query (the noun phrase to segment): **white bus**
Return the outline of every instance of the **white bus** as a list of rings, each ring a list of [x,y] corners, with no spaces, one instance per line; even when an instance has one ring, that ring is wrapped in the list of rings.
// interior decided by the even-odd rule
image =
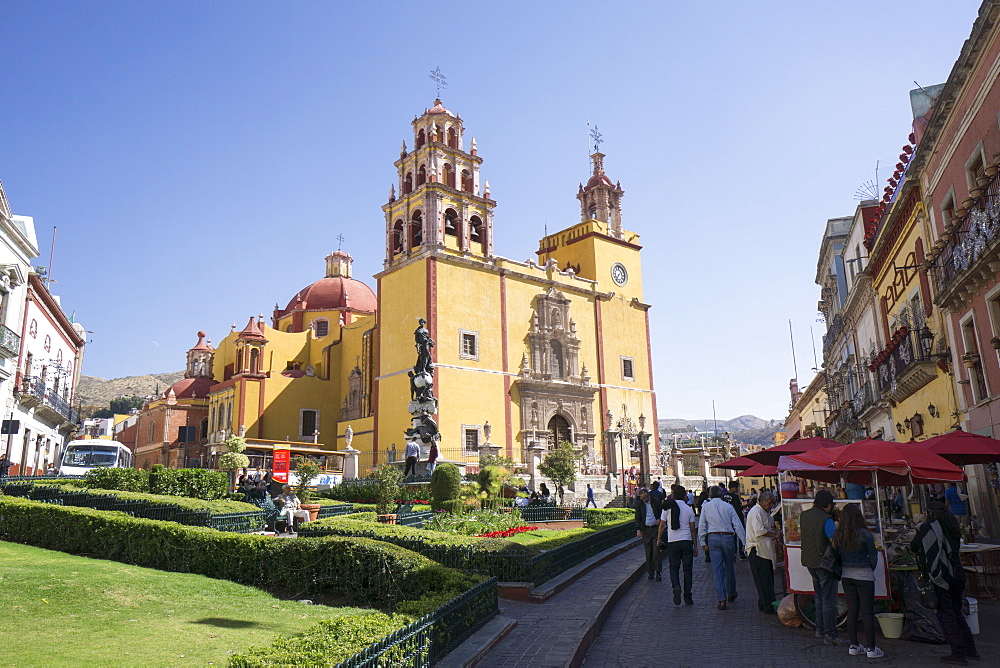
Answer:
[[[59,471],[60,475],[83,475],[92,469],[100,467],[127,468],[131,467],[133,463],[133,456],[128,447],[115,441],[104,439],[82,439],[71,441],[66,447]]]

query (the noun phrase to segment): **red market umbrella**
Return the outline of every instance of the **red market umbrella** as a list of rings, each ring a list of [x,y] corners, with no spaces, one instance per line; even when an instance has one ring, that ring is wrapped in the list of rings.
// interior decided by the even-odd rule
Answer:
[[[794,471],[805,477],[812,477],[809,473],[822,474],[817,479],[828,481],[831,473],[841,473],[847,481],[862,484],[870,484],[872,471],[877,472],[880,485],[901,485],[911,481],[916,484],[924,484],[932,482],[957,482],[964,479],[964,472],[957,466],[940,456],[928,451],[905,444],[869,439],[835,448],[825,448],[782,457],[778,469]]]
[[[821,437],[812,437],[793,441],[746,455],[746,458],[754,462],[773,466],[777,465],[780,456],[797,454],[823,448],[841,447],[842,443]]]
[[[959,430],[948,433],[933,437],[921,442],[914,442],[909,445],[934,453],[959,466],[1000,462],[1000,440]]]
[[[744,456],[740,456],[715,465],[711,468],[716,468],[738,470],[747,469],[758,463]]]
[[[754,465],[738,473],[736,477],[755,477],[774,476],[778,474],[778,470],[777,466],[773,466],[757,463],[754,464]]]

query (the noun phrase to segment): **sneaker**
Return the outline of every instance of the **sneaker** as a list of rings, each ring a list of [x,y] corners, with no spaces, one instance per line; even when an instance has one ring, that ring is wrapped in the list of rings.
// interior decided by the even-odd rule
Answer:
[[[660,572],[657,572],[655,576],[655,580],[658,581],[662,581],[662,576]]]
[[[817,639],[821,639],[821,640],[825,638],[825,636],[823,632],[818,630],[814,633],[814,637]]]
[[[860,645],[852,644],[849,648],[849,655],[854,656],[865,655],[868,649]]]
[[[673,587],[673,602],[676,606],[681,604],[681,591],[680,587]]]
[[[848,644],[848,641],[843,638],[836,636],[827,635],[824,639],[824,644],[833,645],[837,645]]]
[[[689,595],[688,595],[684,597],[684,604],[690,606],[690,605],[694,605],[693,597]]]
[[[872,659],[876,659],[884,657],[884,652],[876,646],[867,650],[866,654],[867,658]]]

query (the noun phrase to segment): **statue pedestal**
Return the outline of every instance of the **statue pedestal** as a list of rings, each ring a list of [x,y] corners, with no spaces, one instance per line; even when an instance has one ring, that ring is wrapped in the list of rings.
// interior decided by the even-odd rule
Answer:
[[[408,404],[408,412],[412,415],[416,415],[420,414],[429,415],[436,414],[438,409],[436,398],[429,401],[415,401],[411,400]]]
[[[347,454],[345,455],[343,475],[345,480],[358,478],[358,463],[360,451],[357,450],[348,445],[345,450]]]
[[[498,456],[500,452],[501,446],[488,442],[484,442],[479,447],[479,453],[481,458],[485,455],[489,455]]]

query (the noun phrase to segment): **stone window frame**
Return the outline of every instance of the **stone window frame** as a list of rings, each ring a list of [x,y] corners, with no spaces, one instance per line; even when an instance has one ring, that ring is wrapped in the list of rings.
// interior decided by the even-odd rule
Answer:
[[[476,424],[461,424],[461,441],[464,454],[473,452],[478,454],[481,443],[481,437],[482,425]],[[468,439],[470,434],[475,434],[475,448],[469,448]]]
[[[621,374],[623,380],[635,380],[635,361],[634,357],[621,355],[620,357],[621,361]]]
[[[480,339],[478,331],[468,330],[459,328],[459,355],[460,359],[468,360],[479,361],[480,357]],[[471,337],[474,349],[472,353],[466,352],[466,337]]]
[[[330,323],[329,319],[324,318],[320,318],[312,321],[312,326],[315,337],[320,338],[326,337],[330,332]],[[320,328],[321,322],[325,327],[326,331],[320,334]]]

